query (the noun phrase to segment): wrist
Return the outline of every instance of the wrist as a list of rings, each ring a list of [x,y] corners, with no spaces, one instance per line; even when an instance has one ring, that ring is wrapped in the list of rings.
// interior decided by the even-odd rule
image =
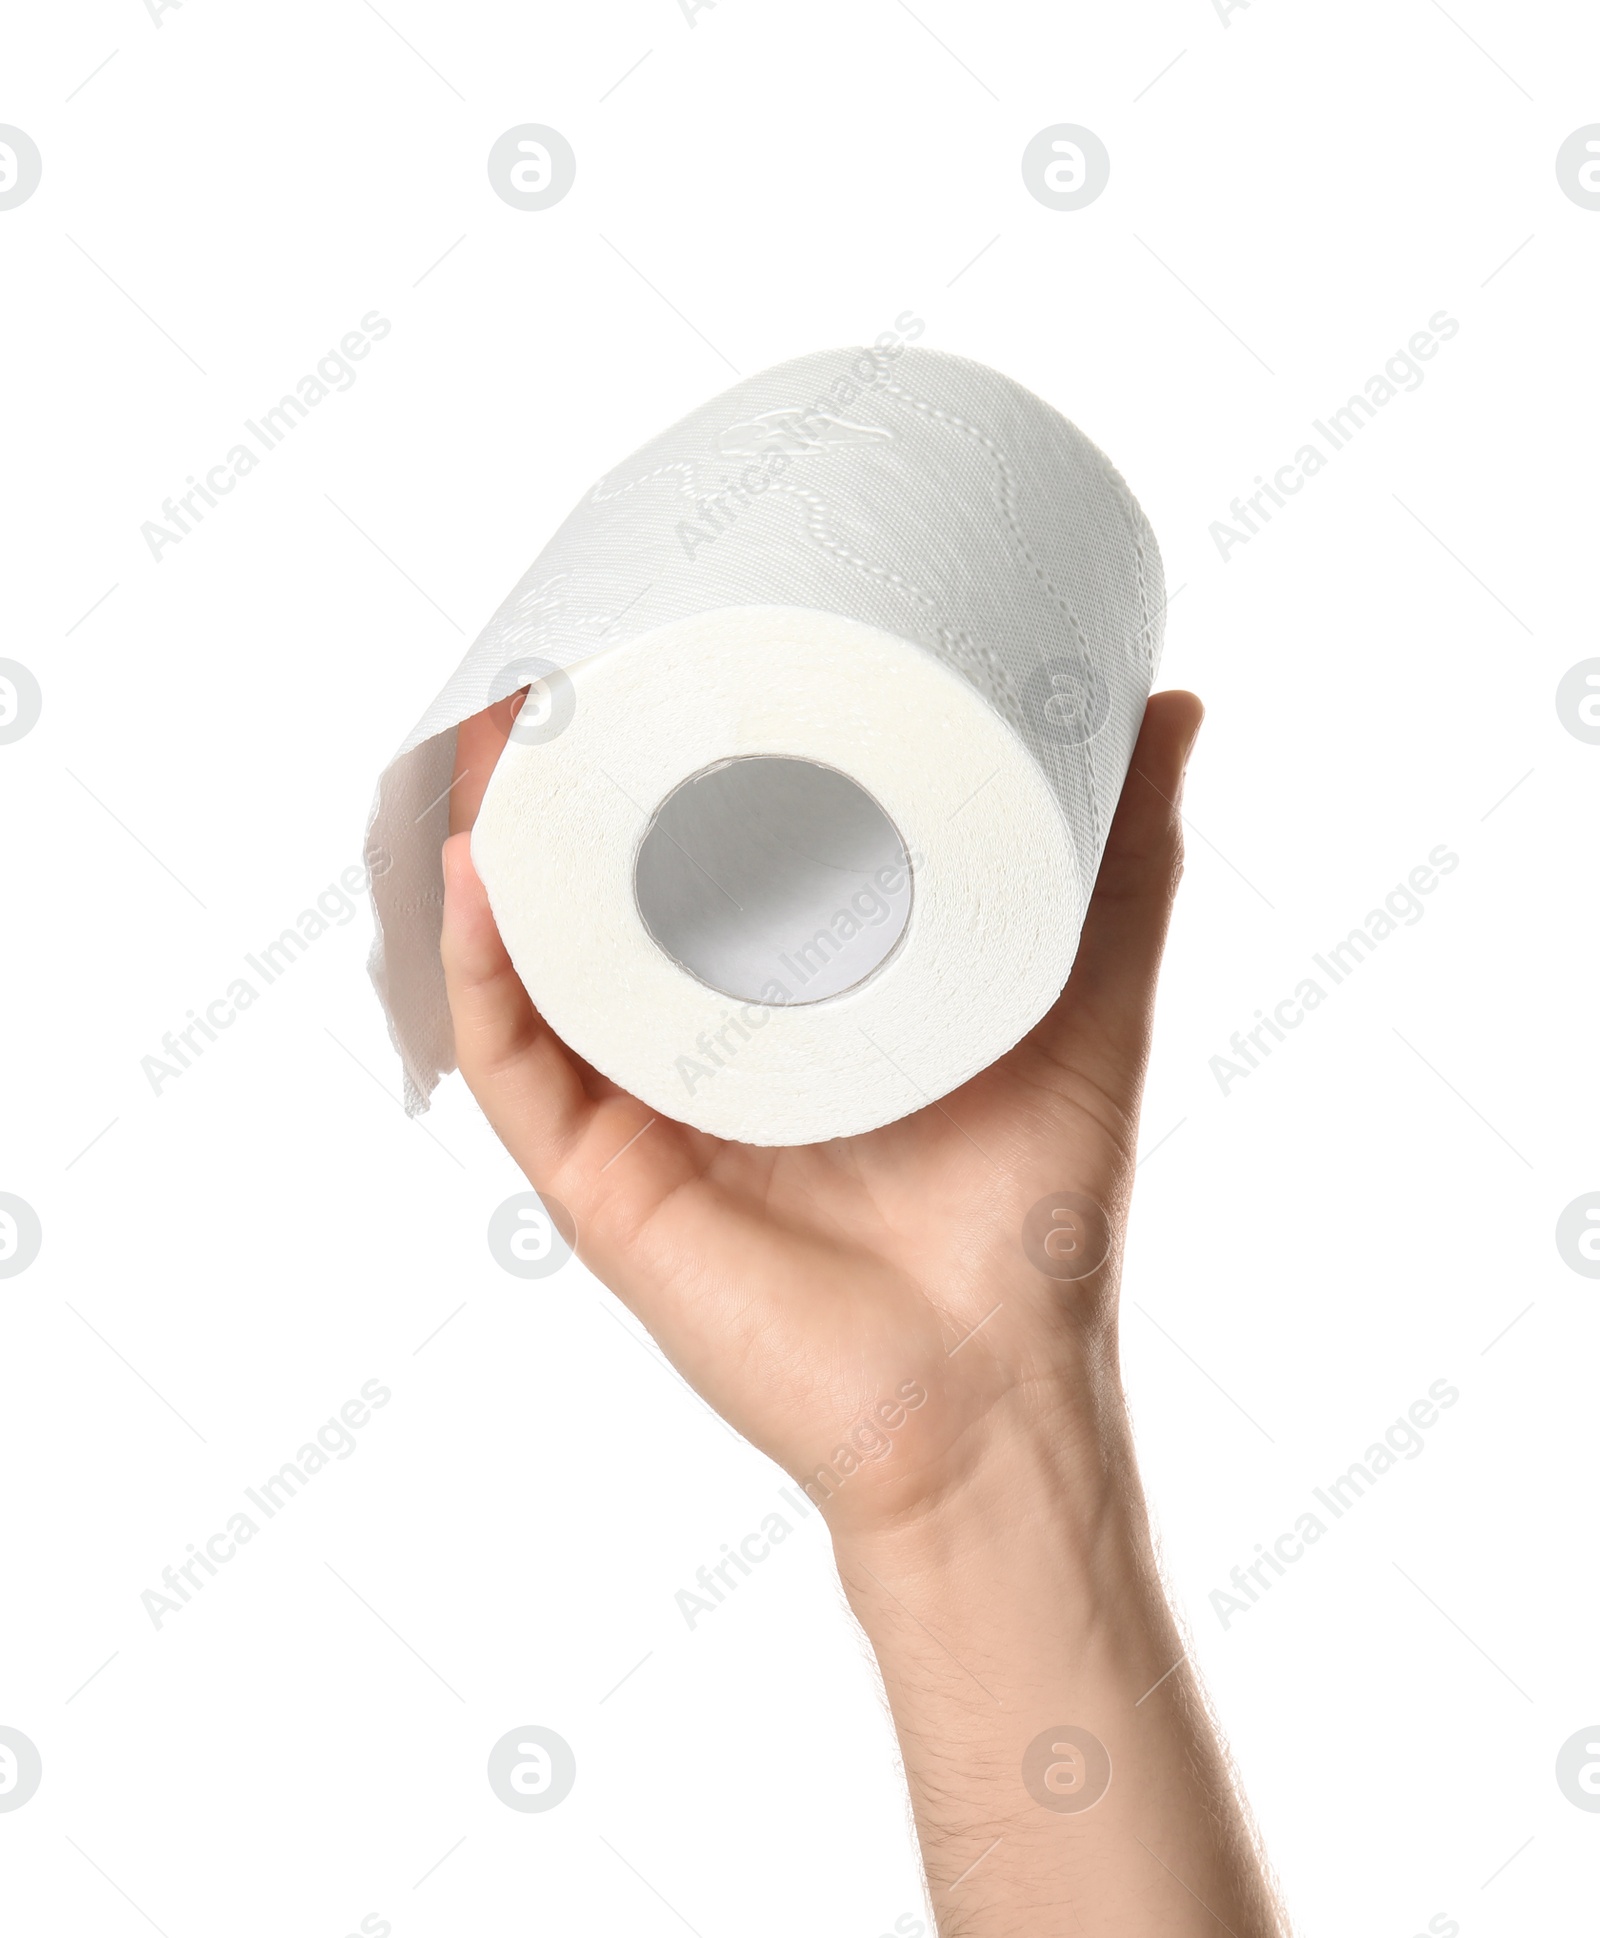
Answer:
[[[937,1610],[940,1624],[998,1642],[1006,1630],[1044,1610],[1054,1631],[1088,1633],[1122,1626],[1134,1606],[1164,1608],[1126,1410],[1119,1390],[1076,1394],[1028,1417],[1000,1423],[945,1481],[893,1516],[828,1515],[840,1575],[853,1608],[870,1637],[885,1627],[901,1632],[904,1611]]]

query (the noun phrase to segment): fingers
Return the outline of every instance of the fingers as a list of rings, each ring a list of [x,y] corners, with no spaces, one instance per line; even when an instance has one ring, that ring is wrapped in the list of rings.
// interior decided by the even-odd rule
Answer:
[[[1160,962],[1182,862],[1180,799],[1184,772],[1204,711],[1195,695],[1174,690],[1150,698],[1105,849],[1069,982],[1059,1002],[1029,1039],[1091,1077],[1125,1109],[1134,1109],[1147,1051]]]
[[[563,1045],[537,1014],[500,938],[486,893],[471,863],[469,834],[454,833],[443,847],[445,903],[441,951],[460,1069],[491,1124],[531,1180],[549,1179],[580,1134],[592,1110],[580,1076]]]
[[[451,834],[473,827],[490,777],[508,739],[511,726],[526,694],[525,688],[462,722],[457,730],[455,761],[449,803],[449,826]]]
[[[470,837],[489,781],[525,695],[525,688],[462,722],[458,728],[449,809],[450,836],[441,853],[446,892],[441,953],[455,1034],[458,1066],[492,1126],[530,1178],[548,1177],[578,1134],[590,1106],[583,1080],[564,1047],[538,1016],[500,938],[486,894],[470,859]]]

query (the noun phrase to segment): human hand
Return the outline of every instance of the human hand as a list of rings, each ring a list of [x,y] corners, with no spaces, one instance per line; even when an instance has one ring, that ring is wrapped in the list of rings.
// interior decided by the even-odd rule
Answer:
[[[516,696],[459,729],[442,949],[461,1069],[491,1123],[532,1184],[576,1215],[579,1257],[640,1318],[681,1373],[734,1426],[796,1478],[828,1518],[842,1582],[882,1669],[940,1927],[988,1938],[1118,1929],[1196,1938],[1220,1924],[1244,1938],[1278,1938],[1284,1924],[1159,1582],[1117,1370],[1116,1294],[1159,963],[1181,862],[1180,786],[1202,711],[1193,695],[1173,691],[1149,700],[1068,984],[1048,1016],[1004,1058],[947,1097],[872,1133],[789,1150],[739,1146],[654,1114],[567,1050],[537,1015],[503,947],[470,857],[468,831],[514,716]],[[1022,1241],[1029,1211],[1060,1191],[1094,1202],[1081,1276],[1058,1280],[1035,1265]],[[1072,1761],[1081,1742],[1101,1745],[1106,1789],[1073,1797],[1089,1766]],[[1043,1745],[1055,1759],[1043,1794],[1028,1774]]]
[[[444,961],[460,1068],[492,1125],[533,1186],[574,1213],[580,1259],[638,1316],[682,1375],[747,1438],[805,1483],[837,1532],[885,1527],[924,1514],[965,1487],[996,1449],[1023,1437],[1096,1467],[1096,1395],[1116,1382],[1115,1295],[1158,968],[1182,854],[1177,798],[1202,711],[1194,695],[1168,691],[1150,699],[1068,984],[1051,1012],[1006,1057],[942,1100],[872,1133],[789,1150],[731,1144],[654,1113],[580,1060],[540,1020],[509,959],[471,862],[468,833],[521,699],[516,695],[461,725],[445,869]],[[1036,1270],[1022,1247],[1023,1220],[1041,1198],[1071,1190],[1103,1209],[1104,1264],[1069,1286]]]

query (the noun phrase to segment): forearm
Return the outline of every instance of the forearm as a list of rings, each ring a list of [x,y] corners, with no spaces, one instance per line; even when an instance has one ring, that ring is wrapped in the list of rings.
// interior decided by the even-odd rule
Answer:
[[[1058,1934],[1177,1938],[1278,1938],[1284,1931],[1225,1762],[1159,1583],[1120,1396],[1076,1408],[1078,1447],[1061,1430],[1018,1431],[985,1455],[960,1495],[895,1530],[835,1532],[841,1580],[878,1657],[900,1741],[939,1930],[944,1938],[1047,1938]]]

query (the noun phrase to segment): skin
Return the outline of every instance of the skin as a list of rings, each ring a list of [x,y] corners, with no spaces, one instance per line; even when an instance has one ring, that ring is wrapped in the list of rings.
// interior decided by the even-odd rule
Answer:
[[[867,1135],[787,1150],[726,1143],[654,1113],[575,1057],[540,1020],[510,962],[470,859],[468,833],[521,695],[465,722],[458,733],[442,950],[462,1074],[529,1183],[574,1213],[582,1262],[639,1317],[680,1372],[735,1428],[805,1485],[828,1521],[842,1584],[877,1657],[896,1726],[939,1932],[948,1938],[1160,1933],[1165,1938],[1279,1938],[1287,1929],[1159,1581],[1118,1369],[1118,1282],[1159,964],[1181,865],[1179,795],[1202,709],[1193,695],[1171,691],[1150,699],[1069,982],[1052,1011],[1011,1053],[941,1102]],[[1045,1276],[1021,1241],[1030,1208],[1064,1190],[1102,1208],[1083,1222],[1080,1278]],[[1061,1730],[1089,1730],[1110,1755],[1110,1786],[1096,1797],[1091,1764]]]

